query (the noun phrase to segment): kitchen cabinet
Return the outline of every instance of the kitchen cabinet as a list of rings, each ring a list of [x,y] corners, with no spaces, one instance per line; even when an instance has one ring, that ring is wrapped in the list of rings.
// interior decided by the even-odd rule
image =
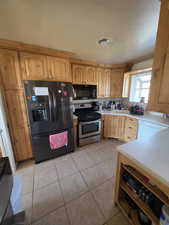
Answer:
[[[104,84],[104,97],[110,97],[110,84],[111,70],[109,69],[105,69],[104,72],[103,76]]]
[[[104,137],[108,138],[112,137],[111,138],[123,139],[124,135],[125,121],[125,117],[123,116],[106,115],[105,115],[104,118]]]
[[[156,43],[155,51],[154,60],[152,71],[152,76],[150,92],[149,103],[149,110],[154,111],[158,111],[164,113],[169,113],[169,75],[168,77],[169,69],[169,15],[168,0],[164,0],[162,1],[161,2],[161,9],[158,28]]]
[[[47,56],[47,74],[49,75],[49,79],[53,81],[57,81],[72,82],[72,79],[70,71],[70,64],[68,60],[55,57]]]
[[[98,84],[97,88],[98,86],[97,94],[98,98],[110,97],[110,84],[111,70],[109,69],[97,68],[97,72],[96,70],[97,74]]]
[[[74,145],[76,149],[77,147],[77,136],[78,122],[78,118],[73,118],[73,124],[74,138]]]
[[[32,158],[32,154],[30,137],[28,121],[27,116],[26,106],[25,104],[24,93],[23,89],[18,89],[20,90],[9,90],[4,92],[8,111],[8,118],[10,122],[10,130],[12,135],[14,146],[15,153],[17,162],[18,161],[25,160],[31,158]]]
[[[0,74],[4,89],[8,90],[9,89],[15,89],[20,88],[22,87],[22,83],[21,81],[19,63],[18,54],[17,52],[12,50],[0,49]]]
[[[110,91],[110,96],[113,98],[118,98],[122,97],[123,85],[124,74],[124,70],[120,69],[118,70],[112,70],[110,85],[111,86]]]
[[[49,76],[47,72],[47,57],[43,55],[28,53],[20,53],[20,57],[21,69],[22,79],[25,80],[46,80],[50,77]]]
[[[126,117],[125,122],[124,132],[123,141],[127,142],[132,141],[136,139],[137,139],[138,135],[138,129],[139,125],[138,124],[138,120],[134,118]]]
[[[97,68],[97,71],[96,71],[98,79],[97,93],[97,97],[99,98],[103,98],[105,93],[104,90],[104,69],[102,68]]]
[[[109,138],[116,138],[121,140],[127,142],[137,139],[138,131],[138,120],[134,118],[132,118],[125,116],[119,116],[108,114],[106,115],[104,115],[104,137]]]
[[[84,84],[84,79],[86,72],[86,67],[81,65],[73,64],[72,67],[72,71],[73,83],[76,84]]]
[[[86,84],[93,85],[97,85],[97,77],[96,68],[94,67],[89,67],[89,65],[86,69],[86,72],[83,78],[84,79],[84,83]]]

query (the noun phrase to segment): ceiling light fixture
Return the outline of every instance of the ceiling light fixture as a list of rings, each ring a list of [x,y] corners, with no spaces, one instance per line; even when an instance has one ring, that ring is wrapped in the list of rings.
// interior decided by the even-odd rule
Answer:
[[[112,39],[108,38],[103,38],[99,40],[98,43],[100,46],[105,47],[110,47],[112,44]]]

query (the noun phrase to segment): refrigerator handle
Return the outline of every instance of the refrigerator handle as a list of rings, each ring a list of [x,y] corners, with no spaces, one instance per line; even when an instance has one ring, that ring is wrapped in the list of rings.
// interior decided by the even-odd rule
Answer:
[[[54,121],[56,122],[57,121],[56,114],[57,107],[56,104],[56,93],[57,92],[53,91],[53,97],[54,107],[53,111],[55,112],[53,112],[54,116]]]
[[[49,88],[49,108],[50,120],[53,121],[53,115],[52,111],[53,105],[53,97],[52,99],[53,96],[51,91]]]

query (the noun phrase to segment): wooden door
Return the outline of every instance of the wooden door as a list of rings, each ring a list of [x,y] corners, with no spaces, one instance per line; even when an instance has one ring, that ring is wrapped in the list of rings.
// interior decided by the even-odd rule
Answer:
[[[25,80],[47,80],[49,77],[47,73],[47,57],[43,55],[27,53],[20,53],[21,70],[22,74],[22,79]]]
[[[96,72],[97,74],[98,83],[97,88],[97,97],[99,98],[103,98],[104,96],[104,70],[101,68],[97,68]]]
[[[84,79],[86,72],[86,66],[79,65],[75,64],[73,64],[72,67],[73,82],[75,84],[84,84]]]
[[[21,81],[19,64],[18,53],[15,51],[10,50],[0,49],[0,74],[3,85],[5,90],[21,88],[22,87],[22,83]]]
[[[138,133],[138,120],[134,118],[126,117],[125,126],[124,132],[124,136],[123,140],[127,142],[132,141],[136,139],[137,139]]]
[[[86,67],[86,72],[84,78],[83,76],[84,82],[85,83],[91,85],[97,85],[97,77],[96,68],[94,67],[88,67],[90,66]]]
[[[125,122],[125,117],[121,116],[105,115],[104,118],[104,137],[123,139],[124,134]]]
[[[156,111],[164,113],[169,113],[169,17],[168,0],[163,0],[165,1],[161,1],[161,9],[159,22],[157,35],[156,44],[152,74],[149,103],[148,109],[152,111]]]
[[[104,97],[110,97],[110,82],[111,70],[109,69],[105,69],[104,72],[104,78],[103,76],[104,82]]]
[[[52,57],[48,56],[47,59],[47,69],[50,81],[51,80],[57,81],[72,82],[72,80],[70,70],[70,64],[68,60],[55,57]]]
[[[28,120],[26,107],[24,97],[24,93],[23,89],[22,89],[15,91],[13,90],[5,91],[5,96],[8,112],[8,117],[10,124],[10,129],[12,136],[14,147],[16,158],[17,161],[21,161],[23,160],[30,159],[32,156],[31,142],[30,140],[29,125]]]
[[[110,95],[113,98],[121,98],[122,96],[123,86],[124,74],[124,70],[122,69],[120,70],[112,70],[111,79],[110,84],[111,82]]]

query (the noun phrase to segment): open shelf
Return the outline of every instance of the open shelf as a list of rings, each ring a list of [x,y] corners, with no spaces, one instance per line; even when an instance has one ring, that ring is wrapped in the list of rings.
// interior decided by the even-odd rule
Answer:
[[[121,189],[130,196],[130,197],[135,203],[145,214],[155,225],[159,225],[159,220],[154,214],[151,209],[145,202],[141,200],[137,194],[131,190],[127,184],[123,181],[122,181],[120,185]]]
[[[169,198],[161,191],[155,186],[149,183],[147,178],[140,173],[138,171],[131,167],[124,165],[123,164],[123,169],[125,170],[129,173],[143,185],[150,191],[159,199],[165,204],[169,206]]]
[[[131,224],[137,225],[141,225],[138,219],[137,211],[131,208],[127,202],[123,199],[120,199],[118,203],[117,201],[118,206],[121,210],[123,213],[127,218]]]

